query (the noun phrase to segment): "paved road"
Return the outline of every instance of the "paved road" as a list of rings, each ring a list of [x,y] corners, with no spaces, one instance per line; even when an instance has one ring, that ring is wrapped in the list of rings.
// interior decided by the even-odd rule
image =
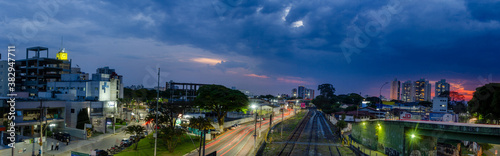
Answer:
[[[212,152],[217,151],[217,156],[224,156],[243,155],[247,155],[251,152],[254,147],[254,131],[255,127],[254,122],[250,122],[252,123],[247,123],[243,124],[239,127],[233,130],[228,130],[223,134],[219,136],[214,140],[206,144],[205,154],[208,154]],[[257,134],[260,130],[263,136],[268,129],[269,125],[269,119],[266,118],[266,120],[262,121],[262,127],[260,127],[260,123],[257,123]],[[281,114],[277,117],[273,117],[273,123],[281,121]],[[197,156],[199,152],[195,151],[187,155],[189,156]],[[289,117],[294,114],[289,115],[291,111],[285,113],[285,119]]]

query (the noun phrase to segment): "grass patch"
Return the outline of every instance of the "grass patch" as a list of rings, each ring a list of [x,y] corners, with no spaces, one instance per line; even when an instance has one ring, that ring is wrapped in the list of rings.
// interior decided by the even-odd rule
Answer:
[[[187,134],[185,134],[182,138],[180,143],[178,144],[173,153],[168,152],[167,148],[159,138],[158,142],[157,151],[157,155],[162,156],[181,156],[199,147],[198,137],[191,136],[195,144],[194,146],[193,143]],[[132,145],[124,150],[117,154],[114,155],[117,156],[149,156],[154,155],[154,138],[149,135],[149,136],[145,138],[140,140],[138,146],[137,150],[133,149],[135,145]]]
[[[352,150],[347,147],[338,147],[338,149],[341,155],[355,155],[355,154]]]
[[[299,112],[295,115],[291,117],[280,123],[281,124],[283,124],[283,135],[281,137],[281,127],[282,125],[278,125],[274,128],[274,132],[268,134],[269,136],[269,140],[272,142],[282,142],[287,141],[289,136],[293,133],[293,131],[304,117],[307,113],[307,111],[303,111]],[[272,143],[266,145],[263,155],[276,155],[283,148],[284,144],[272,144]]]

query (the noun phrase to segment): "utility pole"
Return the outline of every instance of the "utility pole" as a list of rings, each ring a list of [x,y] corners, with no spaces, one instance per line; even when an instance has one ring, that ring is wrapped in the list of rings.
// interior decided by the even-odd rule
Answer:
[[[255,121],[254,136],[254,146],[255,150],[257,146],[256,143],[256,138],[257,134],[256,136],[257,126],[257,119],[258,113],[255,113]]]
[[[42,100],[40,100],[40,137],[39,141],[40,149],[40,156],[43,156],[43,141],[42,143],[43,139],[43,118],[45,117],[44,113],[44,109],[43,111],[44,107],[42,105]]]
[[[262,111],[262,104],[260,104],[260,116],[263,116]],[[262,120],[259,124],[260,124],[259,127],[260,129],[262,125]],[[260,135],[260,132],[259,133]]]
[[[283,127],[284,121],[284,106],[281,110],[282,115],[282,119],[281,124],[282,122],[281,127],[281,134],[280,134],[282,138]]]
[[[158,127],[157,129],[158,121],[158,109],[159,93],[159,89],[160,73],[160,68],[158,68],[158,75],[157,94],[156,109],[155,114],[156,112],[155,116],[156,120],[155,118],[155,135],[154,133],[155,141],[154,152],[154,156],[156,156],[157,152],[157,141],[158,135],[157,133],[158,129],[157,131]]]

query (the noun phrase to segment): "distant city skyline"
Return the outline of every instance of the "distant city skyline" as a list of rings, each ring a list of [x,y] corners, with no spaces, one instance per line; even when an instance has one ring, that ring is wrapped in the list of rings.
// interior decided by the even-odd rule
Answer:
[[[80,65],[83,72],[90,73],[99,67],[108,66],[123,75],[123,83],[128,86],[141,84],[151,89],[156,83],[156,69],[161,68],[161,84],[171,80],[177,81],[220,84],[250,91],[257,95],[264,94],[289,94],[291,88],[301,85],[317,89],[317,85],[330,82],[336,89],[336,94],[358,93],[362,95],[379,96],[380,86],[396,77],[402,82],[408,80],[428,79],[430,84],[445,78],[450,84],[450,90],[464,94],[466,99],[470,99],[475,88],[488,83],[500,82],[500,71],[496,66],[500,48],[500,19],[495,6],[500,5],[497,1],[452,0],[448,1],[400,1],[396,3],[386,0],[367,3],[363,1],[318,1],[296,0],[283,2],[271,1],[241,1],[222,10],[215,8],[212,1],[160,1],[148,0],[137,2],[112,2],[104,1],[93,3],[74,1],[54,1],[27,3],[20,1],[0,2],[2,6],[0,21],[0,43],[6,47],[10,44],[16,45],[18,59],[24,58],[26,47],[42,46],[50,48],[50,57],[55,57],[60,48],[64,48],[73,65]],[[390,90],[389,84],[382,89],[382,96],[389,97]],[[381,16],[391,10],[389,19]],[[7,49],[0,53],[6,58]],[[373,24],[375,30],[365,29]]]

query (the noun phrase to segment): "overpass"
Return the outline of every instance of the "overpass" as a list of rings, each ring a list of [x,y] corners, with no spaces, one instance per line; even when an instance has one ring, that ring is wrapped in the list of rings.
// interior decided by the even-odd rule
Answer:
[[[446,122],[406,120],[371,120],[352,124],[352,134],[353,139],[371,149],[376,150],[391,156],[400,155],[410,155],[410,154],[418,151],[424,155],[437,155],[436,146],[437,148],[437,139],[445,139],[471,141],[485,143],[500,144],[500,125],[471,124]]]

